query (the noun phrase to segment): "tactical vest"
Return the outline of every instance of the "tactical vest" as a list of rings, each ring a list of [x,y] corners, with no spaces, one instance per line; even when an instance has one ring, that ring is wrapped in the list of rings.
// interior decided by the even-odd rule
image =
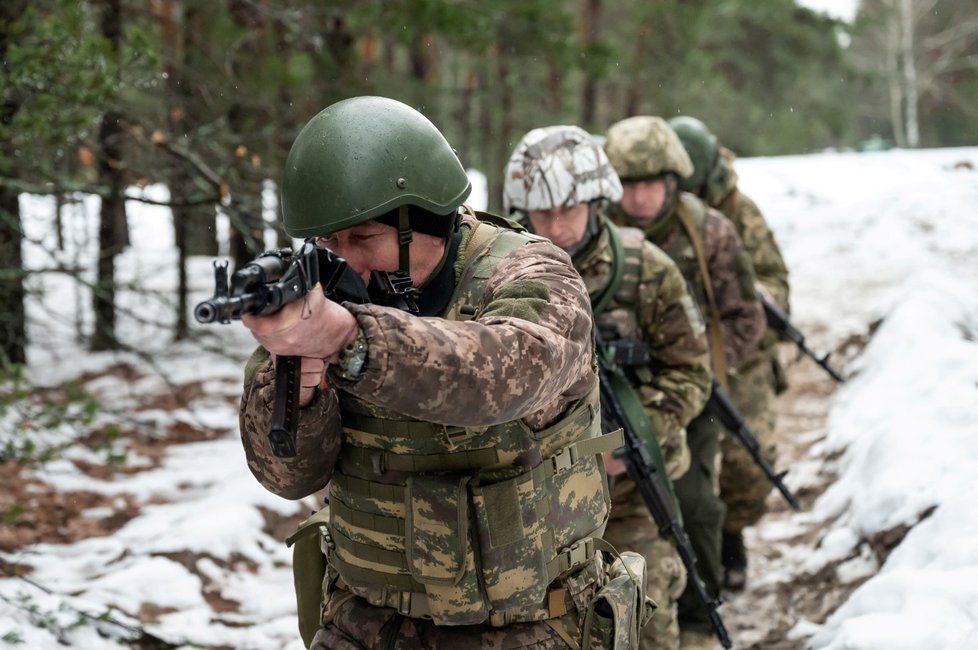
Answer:
[[[377,606],[393,607],[406,616],[432,619],[437,625],[506,624],[558,617],[575,605],[560,580],[593,563],[595,538],[603,533],[610,505],[599,453],[621,445],[621,434],[601,436],[597,385],[591,393],[569,407],[563,416],[544,430],[532,432],[521,420],[470,429],[410,419],[348,394],[339,394],[344,443],[330,487],[329,566],[328,584],[337,577],[345,589]],[[476,314],[492,272],[509,253],[539,238],[479,221],[464,244],[464,264],[453,298],[442,317],[452,320],[469,320]]]

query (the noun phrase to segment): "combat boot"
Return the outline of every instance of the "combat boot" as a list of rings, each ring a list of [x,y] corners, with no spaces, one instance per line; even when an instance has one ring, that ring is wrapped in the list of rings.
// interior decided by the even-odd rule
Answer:
[[[680,641],[679,650],[716,650],[719,645],[714,635],[690,630],[680,630]]]
[[[745,588],[747,575],[747,558],[742,533],[728,533],[724,532],[722,538],[722,561],[724,569],[724,587],[733,591],[741,591]]]

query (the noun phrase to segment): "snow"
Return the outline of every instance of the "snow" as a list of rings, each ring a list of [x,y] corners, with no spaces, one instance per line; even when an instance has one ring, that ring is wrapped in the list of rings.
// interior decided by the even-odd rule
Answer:
[[[823,13],[831,17],[851,24],[854,20],[859,7],[860,0],[796,0],[797,4],[808,8],[816,12]]]
[[[835,468],[839,475],[806,515],[826,522],[818,547],[803,560],[808,570],[845,559],[835,570],[843,582],[872,575],[822,626],[805,621],[792,634],[809,639],[809,647],[826,650],[975,648],[978,635],[978,514],[971,498],[974,476],[978,475],[978,239],[978,216],[972,207],[978,199],[978,148],[955,149],[834,154],[738,161],[742,188],[761,205],[782,245],[792,276],[794,316],[822,349],[831,349],[883,319],[865,350],[846,367],[850,380],[833,397],[825,441],[813,453],[841,452]],[[912,529],[879,568],[867,541],[903,525]]]
[[[798,564],[814,570],[833,562],[842,581],[866,580],[825,622],[799,621],[789,636],[823,650],[978,648],[978,508],[973,507],[973,477],[978,475],[978,241],[978,148],[746,158],[736,162],[743,190],[760,204],[779,240],[791,271],[793,319],[816,351],[845,348],[836,362],[850,379],[833,395],[825,438],[811,448],[808,469],[791,468],[788,485],[811,484],[827,454],[838,477],[807,512],[761,530],[769,539],[790,539],[804,522],[820,521],[823,529],[817,545],[794,550]],[[0,555],[2,561],[32,567],[27,579],[0,578],[0,639],[20,639],[24,648],[53,649],[66,645],[94,650],[126,648],[141,629],[177,645],[299,650],[289,548],[264,530],[267,512],[287,516],[317,507],[283,500],[262,489],[249,473],[237,434],[235,399],[240,395],[242,366],[254,344],[241,326],[193,326],[193,341],[172,342],[175,251],[166,209],[129,201],[133,246],[116,261],[120,281],[154,289],[148,297],[120,289],[119,332],[129,352],[86,353],[75,332],[91,330],[90,290],[66,272],[30,275],[28,378],[33,386],[54,386],[85,373],[105,373],[84,385],[103,405],[88,429],[123,419],[149,438],[162,438],[178,423],[219,432],[214,439],[170,445],[157,464],[121,441],[128,466],[145,468],[102,480],[82,472],[74,460],[98,460],[100,451],[73,449],[31,469],[29,474],[64,491],[83,490],[136,501],[140,511],[113,534],[65,544],[41,543]],[[65,248],[55,254],[52,200],[25,195],[20,202],[26,219],[25,265],[29,268],[91,269],[98,199],[88,197],[64,210]],[[84,437],[86,429],[67,421],[28,432],[50,447]],[[191,258],[192,303],[210,295],[213,283],[210,258]],[[163,395],[189,383],[198,387],[180,408],[139,406],[147,395]],[[903,526],[910,531],[882,563],[871,550],[870,539]],[[0,446],[19,440],[12,414],[0,411]],[[473,198],[484,202],[484,178],[473,174]],[[207,599],[215,595],[238,606],[218,612]],[[165,199],[166,189],[154,186],[131,193]],[[134,369],[135,377],[106,371],[123,361]],[[875,322],[882,321],[864,350],[847,342],[868,337]],[[111,516],[109,506],[88,510],[88,516]],[[84,270],[80,281],[92,283],[95,276]]]

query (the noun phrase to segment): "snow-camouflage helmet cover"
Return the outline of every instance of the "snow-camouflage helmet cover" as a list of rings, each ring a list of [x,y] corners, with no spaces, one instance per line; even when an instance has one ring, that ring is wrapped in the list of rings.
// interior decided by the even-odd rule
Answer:
[[[518,144],[511,156],[505,171],[503,206],[507,213],[513,211],[548,210],[560,207],[568,207],[602,198],[617,202],[622,196],[622,187],[618,176],[598,142],[588,133],[578,126],[561,125],[534,129],[527,133]]]
[[[693,165],[679,137],[664,119],[654,116],[634,116],[615,123],[607,130],[605,148],[609,159],[623,181],[633,181],[651,178],[667,172],[675,173],[681,178],[688,178],[693,172]]]

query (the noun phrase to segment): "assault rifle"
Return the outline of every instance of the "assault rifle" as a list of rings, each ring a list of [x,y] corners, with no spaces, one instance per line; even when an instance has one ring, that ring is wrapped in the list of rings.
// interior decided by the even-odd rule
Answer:
[[[838,383],[844,383],[845,379],[834,369],[829,364],[830,352],[820,357],[805,344],[805,337],[790,321],[786,313],[776,304],[758,292],[758,298],[762,301],[767,321],[767,326],[795,344],[801,353],[805,354],[821,367]]]
[[[708,595],[696,568],[696,556],[678,515],[667,477],[657,469],[646,446],[640,438],[615,392],[614,384],[630,386],[615,358],[621,358],[623,349],[618,349],[614,346],[606,347],[599,328],[595,328],[595,337],[598,348],[600,392],[603,428],[608,431],[619,427],[623,430],[625,443],[622,449],[615,452],[616,457],[623,457],[629,477],[634,481],[644,501],[661,533],[672,538],[691,582],[700,600],[707,608],[709,618],[717,636],[724,648],[732,648],[732,643],[718,610],[721,601]]]
[[[229,323],[245,314],[262,315],[274,313],[289,303],[302,299],[318,282],[329,300],[362,303],[372,302],[368,288],[342,257],[307,240],[297,253],[287,248],[264,253],[232,274],[229,285],[227,262],[215,262],[215,293],[213,297],[198,304],[193,312],[200,323]],[[300,358],[293,356],[277,356],[275,366],[275,391],[272,418],[268,437],[272,451],[278,457],[295,457],[300,372]],[[378,295],[376,302],[416,312],[417,308],[411,295],[410,281],[400,272],[393,274],[373,272]]]
[[[748,427],[742,415],[733,403],[729,395],[725,392],[714,377],[712,381],[712,391],[707,406],[708,410],[711,406],[717,414],[724,428],[734,435],[744,446],[754,461],[762,470],[768,479],[778,490],[791,507],[795,510],[800,510],[800,505],[796,498],[783,482],[783,478],[788,472],[776,473],[761,453],[759,441],[756,436]]]

